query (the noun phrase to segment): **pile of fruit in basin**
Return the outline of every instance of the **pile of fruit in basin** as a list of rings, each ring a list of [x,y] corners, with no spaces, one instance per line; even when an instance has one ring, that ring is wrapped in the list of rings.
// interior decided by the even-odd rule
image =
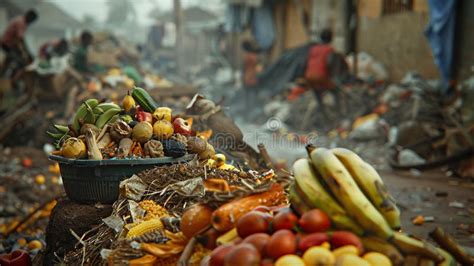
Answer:
[[[456,265],[457,261],[464,265],[472,265],[472,258],[438,227],[431,235],[439,247],[401,231],[400,212],[375,169],[350,150],[340,148],[330,149],[308,146],[309,158],[298,159],[293,166],[293,176],[280,177],[271,171],[260,173],[220,169],[207,161],[199,165],[186,163],[181,165],[164,166],[142,172],[122,182],[125,191],[133,191],[126,186],[145,189],[122,195],[114,205],[114,210],[111,216],[104,219],[102,224],[81,238],[84,246],[80,246],[66,258],[65,263],[74,264],[83,261],[89,264],[100,263],[138,265],[195,265],[224,266],[255,265],[296,266],[329,265],[346,266],[427,265]]]
[[[93,159],[97,160],[108,159],[140,158],[181,157],[188,153],[197,154],[200,159],[206,159],[214,156],[214,148],[202,137],[196,137],[191,128],[193,120],[186,120],[180,117],[173,117],[172,110],[167,107],[159,107],[156,103],[144,89],[135,87],[132,92],[124,97],[121,106],[110,102],[101,102],[96,99],[88,99],[79,106],[70,125],[54,125],[55,132],[47,132],[55,141],[56,150],[52,154],[74,159]]]

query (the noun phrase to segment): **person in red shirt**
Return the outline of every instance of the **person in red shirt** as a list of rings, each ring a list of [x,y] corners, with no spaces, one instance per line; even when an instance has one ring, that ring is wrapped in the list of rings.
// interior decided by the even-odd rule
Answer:
[[[24,40],[24,36],[27,29],[30,24],[37,20],[38,14],[33,10],[28,10],[24,15],[16,17],[11,20],[3,34],[0,39],[0,44],[3,51],[5,52],[6,56],[2,73],[7,69],[12,62],[15,62],[19,65],[15,67],[17,70],[25,65],[31,61],[31,56],[28,51],[25,44]]]
[[[323,96],[325,92],[329,92],[333,93],[336,104],[336,106],[340,106],[339,94],[335,84],[331,78],[330,67],[329,63],[331,56],[336,53],[331,45],[332,37],[332,31],[328,29],[324,29],[321,33],[320,38],[321,42],[310,47],[306,68],[305,73],[305,79],[307,84],[313,91],[318,102],[318,107],[324,116],[328,118],[323,101]],[[339,108],[337,111],[340,112]]]

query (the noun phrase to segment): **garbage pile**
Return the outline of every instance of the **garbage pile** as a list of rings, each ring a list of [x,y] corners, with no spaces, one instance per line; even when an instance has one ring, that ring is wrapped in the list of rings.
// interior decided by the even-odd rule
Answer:
[[[333,110],[325,117],[318,111],[321,107],[316,103],[311,91],[288,98],[285,93],[277,95],[263,108],[263,116],[267,119],[281,121],[281,135],[288,136],[287,132],[295,132],[299,136],[308,135],[308,131],[314,131],[312,135],[326,136],[338,146],[344,146],[359,150],[373,142],[386,146],[390,151],[385,167],[403,170],[415,169],[422,170],[445,166],[455,175],[464,178],[473,179],[472,158],[474,151],[474,121],[468,106],[472,105],[472,83],[467,82],[460,87],[460,94],[448,102],[440,93],[433,82],[424,80],[416,74],[410,73],[399,83],[363,82],[340,88],[340,104],[339,107],[329,91],[324,98],[324,108]],[[319,132],[314,132],[315,127]]]
[[[54,164],[46,160],[43,151],[32,148],[18,147],[13,148],[4,148],[0,154],[0,162],[1,168],[0,173],[0,200],[2,203],[0,207],[0,254],[8,253],[13,250],[21,249],[26,250],[33,256],[37,254],[40,250],[44,248],[45,229],[52,210],[55,207],[58,197],[63,194],[63,189],[58,164]]]
[[[47,132],[55,141],[55,146],[59,149],[52,154],[72,159],[81,159],[85,158],[97,160],[108,159],[141,158],[157,158],[166,156],[176,158],[181,157],[189,152],[196,154],[202,159],[211,157],[215,154],[214,147],[203,138],[191,137],[191,126],[192,120],[187,121],[180,117],[172,117],[172,110],[167,107],[159,107],[152,97],[143,88],[135,87],[130,95],[126,95],[122,102],[122,106],[107,102],[101,103],[96,99],[88,99],[78,108],[71,125],[53,125],[58,132]]]
[[[147,90],[154,98],[173,108],[183,107],[197,91],[194,87],[177,83],[162,73],[156,73],[140,63],[140,56],[136,46],[123,39],[105,32],[100,32],[95,34],[93,43],[88,55],[88,60],[91,66],[91,73],[80,73],[70,66],[66,65],[61,71],[44,73],[36,64],[30,65],[21,77],[21,94],[9,89],[3,102],[2,125],[3,129],[0,133],[0,140],[9,146],[24,145],[28,141],[27,145],[40,147],[47,142],[46,135],[39,133],[44,131],[52,124],[61,124],[68,123],[74,112],[84,101],[91,98],[102,99],[108,99],[118,104],[126,94],[136,86],[140,86]],[[70,43],[74,44],[79,41],[73,39]],[[17,136],[21,136],[20,140]]]

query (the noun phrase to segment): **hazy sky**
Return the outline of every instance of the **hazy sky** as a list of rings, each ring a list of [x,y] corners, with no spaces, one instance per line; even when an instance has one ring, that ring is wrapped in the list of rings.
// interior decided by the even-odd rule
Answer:
[[[92,14],[97,20],[102,21],[106,20],[107,10],[106,2],[114,0],[47,0],[55,3],[78,19],[82,19],[85,14]],[[163,10],[170,10],[173,6],[173,0],[132,0],[135,6],[137,11],[139,22],[145,24],[152,23],[148,15],[150,11],[153,7],[158,6]],[[222,7],[222,0],[212,0],[208,1],[192,0],[182,0],[182,4],[185,8],[186,6],[199,5],[214,9],[218,8],[218,6]]]

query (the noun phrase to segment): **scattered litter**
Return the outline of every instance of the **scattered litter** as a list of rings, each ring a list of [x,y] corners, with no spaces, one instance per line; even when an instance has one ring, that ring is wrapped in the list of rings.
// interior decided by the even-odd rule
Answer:
[[[448,196],[448,192],[440,191],[438,192],[436,192],[435,195],[437,197],[446,197]]]
[[[450,207],[459,208],[465,208],[465,205],[463,203],[455,201],[451,202],[449,204]]]
[[[413,220],[412,218],[412,224],[417,225],[423,225],[425,221],[425,218],[421,215],[416,216]]]
[[[422,158],[412,150],[409,149],[405,149],[401,151],[398,156],[398,161],[400,165],[405,165],[422,164],[426,162],[426,160]]]
[[[409,171],[412,176],[416,176],[417,177],[421,176],[421,171],[416,169],[410,169]]]

